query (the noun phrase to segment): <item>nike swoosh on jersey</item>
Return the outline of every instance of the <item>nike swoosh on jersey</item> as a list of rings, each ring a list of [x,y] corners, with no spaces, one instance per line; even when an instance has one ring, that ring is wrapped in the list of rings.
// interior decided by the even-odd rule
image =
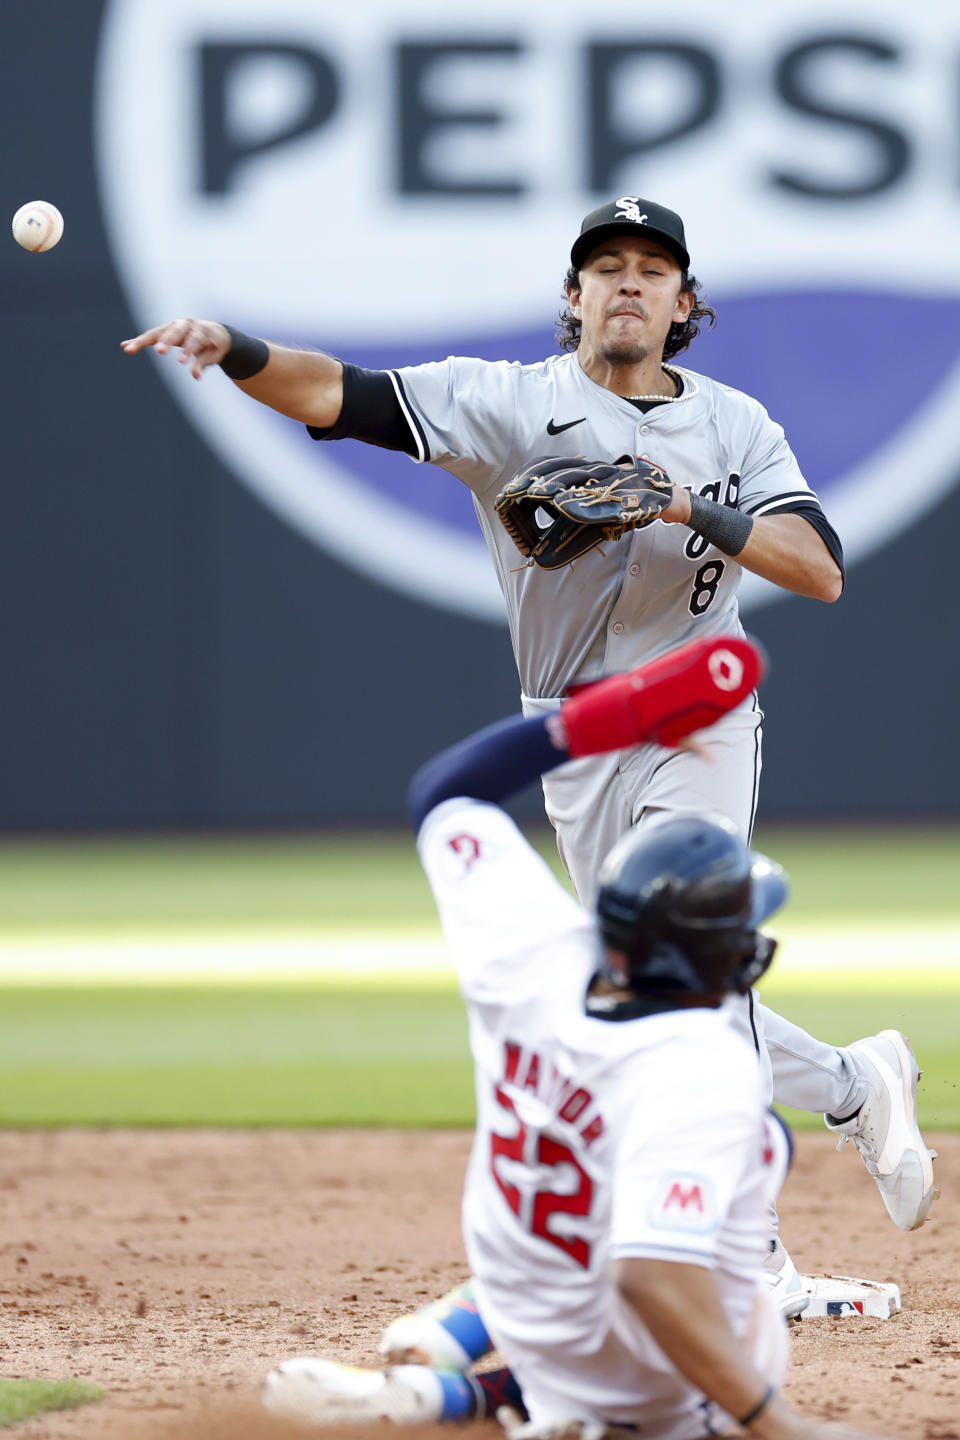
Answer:
[[[546,426],[549,435],[557,435],[585,421],[587,417],[582,417],[573,421],[558,425],[551,419]]]

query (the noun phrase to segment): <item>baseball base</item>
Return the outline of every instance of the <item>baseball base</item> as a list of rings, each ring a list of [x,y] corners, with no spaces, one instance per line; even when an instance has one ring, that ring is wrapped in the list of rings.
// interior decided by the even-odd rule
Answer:
[[[877,1282],[859,1278],[839,1276],[803,1277],[804,1287],[809,1297],[809,1303],[803,1314],[802,1319],[856,1315],[886,1319],[901,1310],[900,1288],[892,1282]]]

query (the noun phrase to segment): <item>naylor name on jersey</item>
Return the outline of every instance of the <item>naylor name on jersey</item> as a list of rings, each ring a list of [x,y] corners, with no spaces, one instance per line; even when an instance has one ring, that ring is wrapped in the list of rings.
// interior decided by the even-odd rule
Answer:
[[[538,1053],[512,1041],[504,1041],[502,1083],[531,1092],[563,1122],[576,1127],[580,1141],[587,1148],[606,1132],[602,1115],[596,1111],[591,1093],[584,1087],[562,1075],[555,1065],[543,1063]]]

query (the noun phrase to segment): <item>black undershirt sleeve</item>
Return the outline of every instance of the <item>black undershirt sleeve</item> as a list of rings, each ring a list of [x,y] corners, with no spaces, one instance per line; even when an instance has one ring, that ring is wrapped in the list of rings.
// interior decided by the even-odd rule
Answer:
[[[340,416],[334,426],[326,429],[310,426],[306,427],[311,438],[319,441],[355,439],[416,457],[418,450],[389,373],[344,363],[343,384],[343,403]]]
[[[823,540],[845,580],[845,571],[842,545],[838,535],[829,522],[819,505],[813,501],[804,502],[790,501],[781,508],[775,507],[764,511],[764,515],[781,514],[799,514],[816,530]]]

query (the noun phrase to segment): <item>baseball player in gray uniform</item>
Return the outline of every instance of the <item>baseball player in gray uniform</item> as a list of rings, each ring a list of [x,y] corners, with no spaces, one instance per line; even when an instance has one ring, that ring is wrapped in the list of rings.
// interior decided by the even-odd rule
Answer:
[[[630,195],[589,213],[572,248],[560,334],[561,352],[533,365],[459,358],[390,371],[369,371],[322,353],[295,350],[242,334],[219,321],[180,318],[122,342],[126,352],[176,350],[197,379],[216,364],[250,397],[306,425],[316,440],[361,439],[439,465],[469,487],[503,592],[526,714],[557,707],[565,690],[631,668],[697,636],[742,634],[735,596],[744,567],[795,593],[833,602],[843,589],[841,544],[802,474],[781,429],[755,399],[673,362],[713,315],[692,272],[682,221],[676,212]],[[700,753],[655,747],[577,760],[544,780],[545,803],[566,865],[581,901],[590,904],[601,859],[624,832],[679,813],[728,818],[748,841],[754,820],[761,755],[761,716],[755,697],[710,730]],[[829,1126],[856,1143],[897,1226],[909,1230],[924,1222],[933,1194],[932,1163],[914,1116],[917,1064],[904,1038],[890,1031],[841,1049],[818,1041],[749,996],[742,1006],[742,1026],[752,1033],[766,1070],[767,1091],[780,1103],[824,1114]],[[557,571],[525,564],[493,508],[502,485],[535,457],[578,455],[607,460],[636,455],[662,467],[675,489],[658,521]]]

